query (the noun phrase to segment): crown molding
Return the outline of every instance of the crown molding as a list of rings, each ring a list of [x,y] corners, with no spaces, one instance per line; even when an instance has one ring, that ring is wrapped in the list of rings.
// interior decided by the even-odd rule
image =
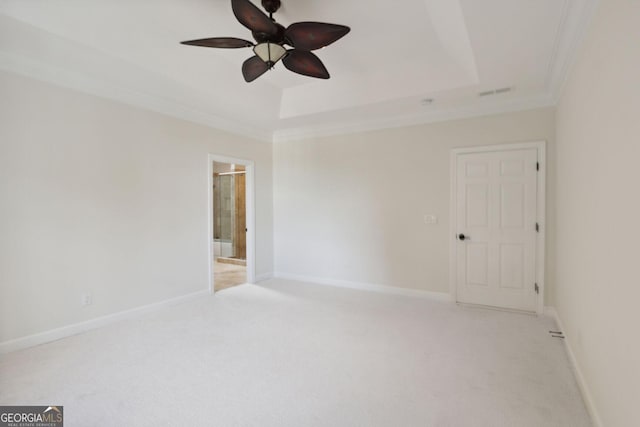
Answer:
[[[200,111],[167,99],[122,86],[113,84],[97,77],[53,66],[35,59],[7,52],[0,51],[0,70],[9,72],[78,91],[84,93],[108,99],[155,112],[168,116],[191,122],[264,142],[272,142],[273,132],[230,119],[217,116]]]
[[[562,21],[560,25],[561,31],[558,32],[555,42],[554,49],[554,54],[549,66],[547,86],[554,99],[556,105],[560,100],[566,83],[580,47],[584,41],[591,23],[599,6],[600,0],[584,0],[580,1],[570,0],[564,0],[564,8]],[[574,11],[577,7],[578,11]]]
[[[292,141],[326,137],[405,127],[485,116],[543,108],[556,106],[553,98],[549,93],[538,96],[520,99],[511,99],[504,101],[496,101],[489,104],[476,105],[469,107],[458,108],[454,107],[450,109],[383,119],[372,119],[357,122],[303,127],[279,130],[274,133],[274,143],[287,142]]]

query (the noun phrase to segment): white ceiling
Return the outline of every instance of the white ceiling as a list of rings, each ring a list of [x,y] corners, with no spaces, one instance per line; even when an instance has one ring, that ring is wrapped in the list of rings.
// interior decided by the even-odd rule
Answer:
[[[322,0],[283,0],[283,7],[273,16],[284,25],[309,20],[349,25],[352,33],[317,53],[332,74],[331,80],[319,80],[290,73],[281,64],[251,84],[244,83],[240,64],[253,54],[250,49],[222,50],[179,45],[179,41],[216,36],[229,36],[251,39],[250,32],[235,20],[228,0],[0,0],[0,69],[6,69],[216,127],[270,141],[402,125],[550,105],[554,104],[573,52],[597,0]],[[513,88],[509,93],[480,97],[478,93],[505,87]]]

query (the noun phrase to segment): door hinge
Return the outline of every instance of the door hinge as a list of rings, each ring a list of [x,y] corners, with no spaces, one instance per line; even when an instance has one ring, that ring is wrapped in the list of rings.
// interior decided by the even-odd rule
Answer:
[[[540,232],[540,227],[538,222],[537,224],[536,222],[535,227],[536,232],[540,233],[538,232]]]
[[[539,171],[540,169],[540,164],[538,161],[536,164],[536,170]]]
[[[539,287],[537,283],[536,282],[534,287],[536,294],[539,294]]]

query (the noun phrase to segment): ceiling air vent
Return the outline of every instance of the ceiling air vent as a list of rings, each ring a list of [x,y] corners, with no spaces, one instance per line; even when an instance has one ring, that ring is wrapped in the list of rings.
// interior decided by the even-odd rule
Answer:
[[[512,91],[514,89],[511,87],[504,87],[506,88],[502,88],[481,92],[477,95],[480,97],[483,97],[497,95],[507,93]]]

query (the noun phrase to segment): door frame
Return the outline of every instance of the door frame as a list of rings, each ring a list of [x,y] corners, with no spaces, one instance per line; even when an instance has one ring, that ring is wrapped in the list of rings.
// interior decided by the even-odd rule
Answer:
[[[247,229],[246,238],[246,271],[248,283],[255,283],[255,258],[256,238],[255,225],[256,221],[255,208],[255,161],[214,154],[209,153],[208,156],[208,222],[208,244],[209,288],[210,294],[214,294],[215,290],[214,267],[213,259],[214,255],[213,236],[214,225],[213,194],[213,162],[236,164],[245,166],[246,225]]]
[[[537,299],[536,312],[539,316],[544,313],[545,278],[545,261],[546,221],[546,141],[536,141],[532,142],[499,144],[487,146],[468,147],[452,149],[450,155],[450,232],[451,233],[449,263],[449,286],[452,299],[457,303],[457,247],[457,202],[456,198],[457,184],[457,160],[459,155],[468,154],[529,149],[536,149],[539,166],[539,171],[537,175],[537,211],[536,215],[539,226],[539,231],[536,235],[536,270],[535,274],[537,283],[539,287],[539,293]]]

